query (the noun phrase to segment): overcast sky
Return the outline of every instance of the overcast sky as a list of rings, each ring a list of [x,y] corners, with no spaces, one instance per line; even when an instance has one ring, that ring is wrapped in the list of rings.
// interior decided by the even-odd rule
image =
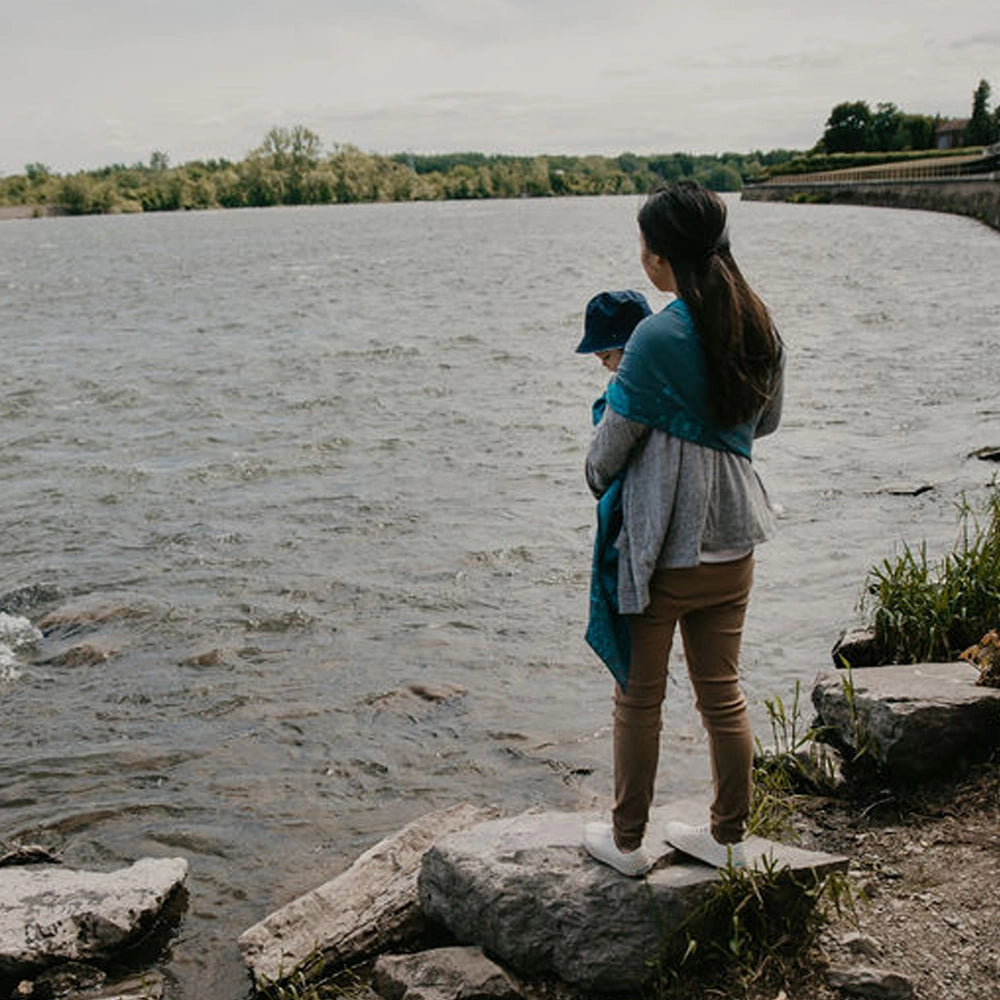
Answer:
[[[598,0],[32,0],[4,5],[0,73],[0,175],[22,172],[26,163],[40,162],[59,172],[123,162],[147,161],[153,149],[167,152],[172,163],[220,156],[240,160],[276,125],[305,124],[328,145],[351,143],[367,151],[555,153],[695,152],[809,147],[815,142],[833,105],[845,100],[890,101],[911,112],[967,117],[978,80],[990,80],[994,104],[1000,101],[1000,2],[993,0]]]

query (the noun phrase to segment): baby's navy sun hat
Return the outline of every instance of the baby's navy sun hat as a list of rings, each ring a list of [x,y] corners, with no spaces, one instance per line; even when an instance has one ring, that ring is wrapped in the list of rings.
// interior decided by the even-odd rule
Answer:
[[[623,348],[637,324],[653,312],[644,295],[632,290],[600,292],[589,301],[586,308],[583,339],[576,348],[576,353],[585,354]]]

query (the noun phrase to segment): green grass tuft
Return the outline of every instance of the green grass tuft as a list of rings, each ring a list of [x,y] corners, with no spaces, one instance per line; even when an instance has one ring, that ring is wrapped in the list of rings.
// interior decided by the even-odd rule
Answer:
[[[828,748],[821,743],[822,728],[804,723],[801,704],[801,683],[796,681],[792,702],[787,706],[780,696],[765,700],[771,731],[771,745],[766,747],[757,739],[757,751],[754,759],[751,809],[746,833],[771,839],[783,839],[790,832],[795,796],[799,794],[827,794],[834,790],[837,778],[835,763]]]
[[[811,963],[818,935],[834,914],[848,914],[856,923],[854,895],[847,875],[835,872],[819,878],[812,872],[794,874],[782,867],[772,865],[757,869],[727,867],[719,870],[720,882],[705,902],[662,940],[658,964],[658,997],[663,1000],[687,996],[693,982],[710,975],[724,976],[730,991],[735,987],[742,993],[763,982],[779,983],[804,974]]]
[[[1000,488],[994,478],[985,508],[978,517],[964,498],[959,507],[960,536],[953,550],[937,563],[929,561],[925,542],[915,549],[907,544],[895,558],[886,560],[868,572],[862,606],[873,629],[881,663],[950,661],[1000,623]]]

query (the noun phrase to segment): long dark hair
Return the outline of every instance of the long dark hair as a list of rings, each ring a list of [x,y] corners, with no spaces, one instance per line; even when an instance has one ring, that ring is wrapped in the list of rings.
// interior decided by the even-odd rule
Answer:
[[[780,372],[782,344],[766,306],[748,285],[731,254],[726,226],[727,207],[721,198],[689,179],[661,186],[648,197],[638,213],[638,222],[646,247],[655,255],[667,258],[674,273],[678,294],[688,307],[704,353],[709,379],[709,392],[714,414],[722,427],[729,427],[750,419],[761,410],[774,392]]]

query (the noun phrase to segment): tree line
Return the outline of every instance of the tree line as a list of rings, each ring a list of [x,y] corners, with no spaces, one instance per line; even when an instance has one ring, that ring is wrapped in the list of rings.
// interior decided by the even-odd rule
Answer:
[[[839,103],[831,111],[822,136],[813,152],[830,154],[841,153],[917,151],[936,149],[936,129],[945,121],[939,116],[905,113],[892,102],[879,102],[873,110],[865,100]],[[1000,140],[1000,105],[990,110],[991,87],[988,81],[981,79],[974,91],[970,117],[964,131],[961,144],[968,147],[989,145]]]
[[[56,206],[71,214],[82,214],[387,201],[504,198],[647,193],[664,181],[690,177],[717,191],[736,191],[746,182],[763,178],[768,169],[797,155],[791,149],[749,153],[640,155],[628,152],[615,156],[533,156],[491,155],[470,152],[435,155],[400,153],[388,156],[363,152],[352,145],[337,145],[326,151],[321,137],[304,125],[270,128],[260,145],[238,162],[222,159],[199,160],[173,166],[165,151],[153,151],[148,163],[120,164],[60,176],[40,163],[28,164],[22,174],[0,178],[0,205]]]

